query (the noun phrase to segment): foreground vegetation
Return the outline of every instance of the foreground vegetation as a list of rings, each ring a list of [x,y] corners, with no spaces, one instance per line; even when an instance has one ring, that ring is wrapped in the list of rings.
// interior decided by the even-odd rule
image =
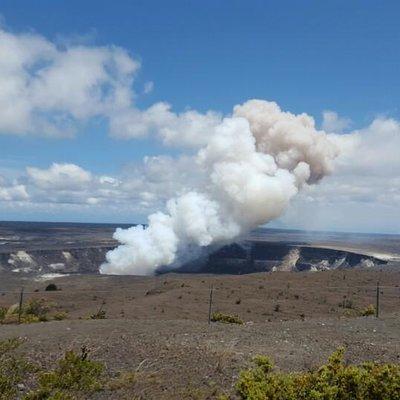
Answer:
[[[22,305],[21,310],[18,304],[15,304],[9,307],[0,307],[0,324],[30,323],[45,322],[52,320],[62,320],[68,317],[67,313],[63,311],[55,311],[56,304],[51,302],[47,302],[43,299],[30,299]]]
[[[243,321],[236,315],[225,314],[220,312],[214,312],[211,317],[211,321],[214,322],[219,322],[233,324],[237,324],[242,325],[243,323]]]
[[[290,373],[274,372],[273,365],[269,358],[264,356],[257,356],[254,360],[255,366],[241,373],[236,385],[237,392],[241,399],[254,400],[387,400],[400,400],[400,364],[378,364],[371,362],[364,363],[360,365],[346,365],[343,358],[344,350],[340,349],[331,355],[327,364],[314,371],[302,373]]]
[[[88,394],[102,389],[103,385],[101,379],[104,367],[101,363],[93,361],[88,358],[88,351],[84,346],[79,355],[73,351],[67,351],[62,359],[60,359],[54,369],[43,369],[29,361],[15,351],[23,342],[19,339],[11,339],[0,342],[0,400],[10,400],[18,398],[25,400],[70,400],[86,398]],[[32,388],[28,389],[27,381]]]
[[[233,394],[218,395],[220,389],[216,385],[212,395],[203,396],[190,388],[181,399],[206,399],[231,400],[235,399],[250,400],[400,400],[400,364],[378,364],[369,362],[358,365],[347,365],[344,361],[344,350],[340,349],[333,353],[326,364],[315,370],[306,372],[288,373],[276,371],[270,359],[264,356],[254,357],[254,366],[241,372],[234,387]],[[89,399],[97,392],[104,392],[105,398],[121,398],[118,391],[134,396],[136,385],[145,379],[149,385],[159,385],[157,378],[140,371],[122,371],[113,377],[107,374],[103,363],[91,359],[87,348],[83,347],[77,352],[70,350],[52,366],[43,367],[35,364],[22,355],[18,348],[24,342],[20,339],[11,339],[0,342],[0,400],[70,400]],[[134,399],[143,397],[128,397]]]
[[[105,374],[105,365],[98,361],[91,360],[88,349],[84,346],[77,352],[70,350],[65,352],[64,356],[53,365],[42,367],[30,361],[17,350],[24,341],[16,338],[0,342],[0,400],[76,400],[89,399],[97,392],[104,391],[107,399],[114,391],[116,396],[111,398],[120,398],[118,390],[132,390],[139,381],[145,380],[150,383],[154,381],[152,375],[148,376],[138,370],[121,372],[113,377]],[[136,400],[142,397],[128,397]]]

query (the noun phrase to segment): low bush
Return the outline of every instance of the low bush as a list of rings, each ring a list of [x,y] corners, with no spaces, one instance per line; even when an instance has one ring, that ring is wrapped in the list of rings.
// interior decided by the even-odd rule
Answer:
[[[339,302],[339,307],[341,307],[345,309],[353,309],[354,307],[353,300],[351,299],[344,298],[342,302],[340,304]]]
[[[23,304],[23,305],[20,314],[19,306],[18,304],[13,305],[4,311],[0,313],[1,314],[4,314],[2,318],[0,314],[0,321],[0,322],[4,324],[11,324],[19,322],[19,313],[20,315],[20,323],[28,323],[43,322],[48,321],[48,317],[47,313],[51,310],[52,304],[48,303],[43,299],[32,299]]]
[[[43,299],[32,299],[27,302],[23,307],[23,314],[27,316],[32,316],[36,317],[40,320],[38,321],[47,320],[47,313],[49,312],[50,308],[50,304],[46,303],[47,302]]]
[[[7,314],[7,308],[5,307],[0,307],[0,322],[4,320]]]
[[[87,347],[82,347],[80,355],[72,351],[67,351],[63,359],[58,362],[58,366],[52,371],[42,372],[38,378],[38,388],[26,395],[25,400],[40,400],[51,399],[57,400],[82,399],[88,396],[83,396],[100,390],[104,387],[101,381],[101,376],[104,370],[103,364],[89,359]]]
[[[95,319],[93,320],[102,319],[106,319],[106,311],[104,310],[98,310],[97,312],[90,315],[89,318],[90,319]]]
[[[106,388],[105,382],[103,378],[104,367],[102,363],[90,360],[87,348],[82,346],[81,352],[67,351],[64,357],[60,359],[54,369],[43,369],[27,360],[17,349],[24,342],[20,339],[9,339],[0,342],[0,400],[76,400],[89,398],[89,394]]]
[[[400,364],[378,364],[369,362],[358,365],[346,365],[343,359],[344,349],[339,349],[329,357],[327,364],[314,371],[299,373],[292,373],[274,372],[273,365],[268,357],[259,356],[254,359],[255,367],[246,370],[241,373],[236,384],[237,393],[242,400],[349,400],[353,399],[372,400],[400,400]]]
[[[371,304],[368,306],[361,312],[362,316],[368,316],[375,315],[376,311],[375,307]]]
[[[60,321],[66,319],[68,317],[68,313],[64,311],[60,311],[56,313],[55,313],[53,317],[55,319],[53,320]]]
[[[46,286],[45,291],[57,291],[58,289],[57,285],[53,283],[51,283]]]
[[[22,341],[19,339],[7,339],[9,340],[0,341],[0,400],[9,400],[17,398],[18,390],[18,384],[20,384],[26,379],[27,375],[35,369],[33,365],[14,353],[14,350],[21,345]]]
[[[226,314],[219,312],[215,312],[212,314],[211,321],[216,322],[228,323],[235,324],[243,324],[243,322],[238,316],[234,315]]]

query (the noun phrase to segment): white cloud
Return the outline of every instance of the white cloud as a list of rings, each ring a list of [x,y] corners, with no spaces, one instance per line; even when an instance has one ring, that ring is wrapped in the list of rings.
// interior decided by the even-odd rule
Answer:
[[[117,179],[113,177],[107,176],[100,176],[99,178],[99,182],[102,184],[110,184],[110,185],[115,187],[119,185],[120,183],[121,182]]]
[[[106,202],[112,202],[117,203],[124,196],[119,187],[121,182],[117,179],[109,176],[97,176],[75,164],[61,164],[53,163],[49,168],[45,169],[30,167],[26,168],[26,177],[20,178],[26,181],[27,187],[31,195],[31,201],[36,202],[43,202],[69,204],[83,204],[94,205]]]
[[[12,185],[14,186],[4,187],[0,186],[0,201],[21,201],[26,200],[30,197],[29,196],[24,185]]]
[[[398,208],[400,199],[400,122],[390,118],[376,118],[368,127],[343,135],[336,136],[337,143],[342,149],[341,156],[337,159],[335,172],[318,185],[306,188],[294,201],[292,206],[281,220],[285,225],[311,229],[363,231],[400,232],[400,221]]]
[[[194,110],[190,110],[177,114],[171,111],[171,107],[168,103],[160,102],[142,111],[135,109],[128,109],[115,114],[111,120],[111,124],[110,129],[113,136],[118,138],[129,139],[142,137],[152,133],[156,135],[166,144],[176,146],[199,147],[205,144],[208,140],[215,132],[215,128],[221,123],[222,115],[212,111],[202,114]]]
[[[118,109],[131,107],[133,95],[131,87],[134,75],[140,64],[130,57],[125,50],[112,46],[105,47],[85,46],[80,45],[63,47],[57,46],[42,36],[30,33],[26,34],[14,34],[0,29],[0,133],[16,134],[71,135],[80,123],[97,116],[109,118]]]
[[[0,175],[0,201],[4,201],[8,202],[15,201],[21,201],[28,200],[29,196],[25,186],[14,181],[11,181]]]
[[[12,200],[25,203],[27,210],[36,204],[59,205],[61,210],[74,204],[89,207],[102,207],[109,210],[115,207],[122,207],[126,210],[134,210],[141,213],[145,208],[153,206],[157,199],[155,194],[149,192],[147,196],[144,196],[145,191],[152,191],[155,183],[147,182],[144,178],[139,180],[135,177],[115,177],[104,175],[97,175],[74,164],[64,164],[54,163],[47,168],[27,167],[25,173],[21,173],[17,181],[11,184],[4,179],[0,181],[0,201],[8,201]],[[145,172],[145,166],[139,169]]]
[[[202,113],[190,110],[177,114],[171,111],[171,106],[163,102],[157,103],[144,110],[138,109],[133,102],[135,95],[132,84],[140,63],[129,55],[126,50],[115,46],[100,46],[76,45],[66,42],[60,46],[37,34],[14,34],[0,28],[0,134],[33,134],[51,136],[72,136],[80,126],[93,118],[102,117],[108,122],[112,136],[126,139],[155,134],[166,144],[197,146],[206,142],[206,138],[220,122],[221,116],[214,112]],[[150,81],[144,84],[144,93],[149,93],[153,89],[154,83]]]
[[[400,173],[400,159],[399,155],[400,143],[400,122],[394,119],[378,117],[369,126],[363,129],[357,130],[352,133],[354,139],[353,144],[344,151],[341,161],[346,169],[346,173],[355,173],[367,175],[387,177],[392,176],[398,176]]]
[[[27,167],[27,175],[34,186],[41,189],[74,190],[79,190],[85,187],[92,179],[91,174],[75,164],[63,164],[53,163],[49,169],[42,169],[31,167]]]
[[[323,116],[322,129],[328,132],[342,133],[344,130],[350,127],[352,123],[351,119],[344,117],[339,117],[339,116],[336,112],[328,110],[327,110],[323,112]]]
[[[149,81],[145,83],[144,86],[143,92],[144,94],[148,94],[152,92],[154,88],[154,82],[150,81]]]

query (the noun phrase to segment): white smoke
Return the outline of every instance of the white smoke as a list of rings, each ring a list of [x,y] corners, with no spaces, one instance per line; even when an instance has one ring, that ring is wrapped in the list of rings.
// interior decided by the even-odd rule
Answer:
[[[332,164],[339,152],[335,138],[316,128],[313,118],[305,114],[296,115],[282,111],[276,103],[259,100],[251,100],[235,107],[232,115],[224,119],[214,118],[214,123],[198,124],[198,118],[192,118],[196,128],[208,128],[203,132],[196,129],[198,136],[195,141],[200,148],[193,158],[191,176],[198,176],[197,180],[189,179],[183,189],[167,202],[165,211],[152,214],[148,219],[148,227],[137,226],[127,229],[117,229],[113,237],[122,244],[106,254],[107,262],[101,266],[101,273],[112,274],[152,274],[161,266],[175,266],[195,248],[229,243],[254,228],[280,216],[303,185],[315,183],[332,171]],[[167,140],[174,134],[166,129]],[[194,131],[189,125],[187,130]]]

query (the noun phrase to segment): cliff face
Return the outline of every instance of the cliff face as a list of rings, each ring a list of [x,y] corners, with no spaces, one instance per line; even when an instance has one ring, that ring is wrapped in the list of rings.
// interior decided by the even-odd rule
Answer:
[[[243,243],[226,246],[212,253],[206,258],[185,264],[177,271],[184,272],[191,272],[237,274],[243,274],[256,272],[275,271],[311,271],[326,270],[342,268],[367,268],[387,264],[387,262],[374,257],[349,251],[326,248],[314,247],[306,245],[294,245],[286,243],[254,242],[245,242]]]
[[[98,269],[105,259],[105,253],[113,247],[89,247],[87,248],[82,248],[59,250],[32,250],[28,251],[20,250],[14,252],[0,253],[0,270],[27,273],[98,273]]]

